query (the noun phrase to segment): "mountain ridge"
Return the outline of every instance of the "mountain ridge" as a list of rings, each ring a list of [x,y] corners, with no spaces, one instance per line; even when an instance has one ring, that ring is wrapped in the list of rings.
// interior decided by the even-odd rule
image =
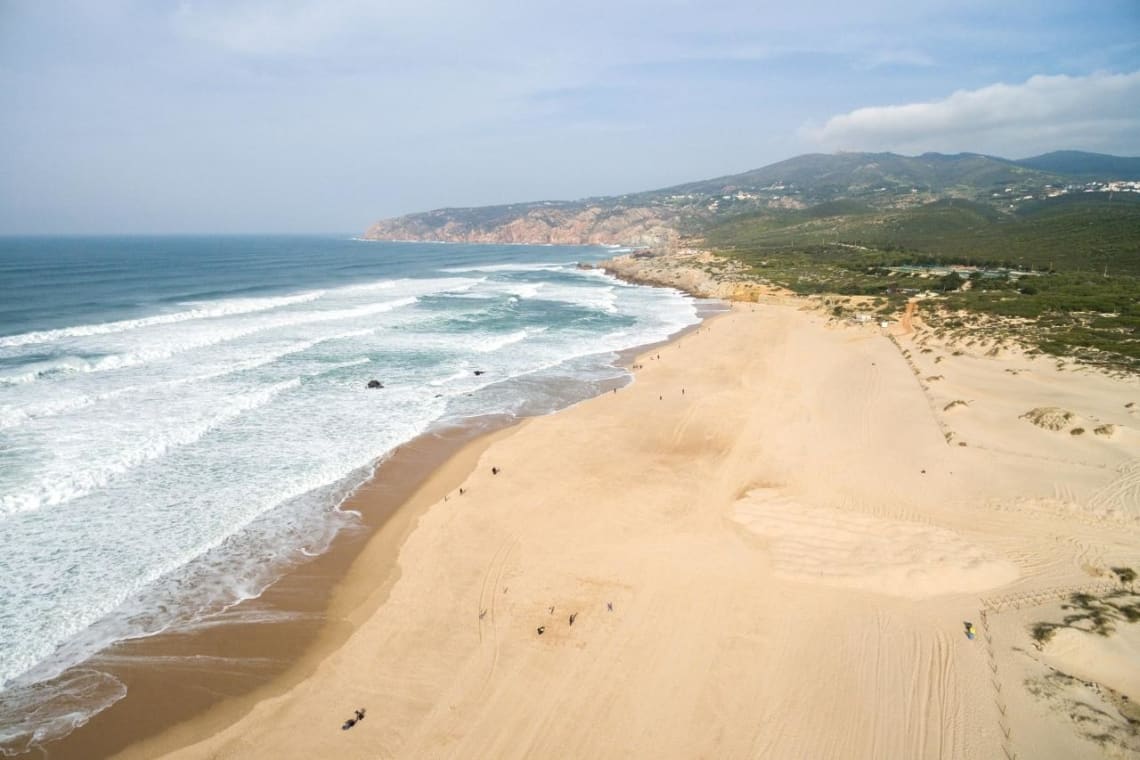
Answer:
[[[1026,167],[1055,172],[1077,177],[1091,177],[1112,175],[1112,179],[1125,180],[1140,180],[1140,157],[1124,157],[1080,151],[1060,150],[1020,160],[1014,162]]]
[[[907,208],[947,198],[959,198],[1000,208],[1015,198],[1017,202],[1063,193],[1074,184],[1140,178],[1140,159],[1074,151],[1058,151],[1015,161],[977,153],[904,155],[889,153],[848,152],[832,154],[805,154],[744,172],[635,193],[561,201],[550,200],[488,206],[437,209],[379,221],[362,235],[366,239],[484,243],[576,244],[612,244],[642,246],[668,246],[711,225],[742,214],[807,209],[826,203],[848,200],[874,209]]]

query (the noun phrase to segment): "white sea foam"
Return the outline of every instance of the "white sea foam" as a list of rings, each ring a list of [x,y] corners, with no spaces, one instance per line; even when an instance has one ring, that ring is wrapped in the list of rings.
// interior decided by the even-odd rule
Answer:
[[[428,383],[429,386],[436,387],[444,386],[457,381],[466,379],[472,376],[472,370],[468,369],[462,369],[444,377],[431,380]]]
[[[260,595],[283,568],[322,551],[339,531],[359,526],[359,515],[337,506],[381,454],[440,423],[488,414],[531,414],[554,410],[588,394],[591,384],[623,374],[606,364],[614,351],[662,339],[696,319],[691,301],[675,292],[626,285],[598,272],[577,270],[562,262],[494,263],[440,270],[432,263],[419,271],[458,273],[455,277],[393,278],[296,294],[307,299],[253,311],[135,324],[115,331],[57,334],[48,342],[1,346],[6,368],[0,417],[0,545],[0,688],[6,696],[64,673],[113,641],[216,622],[218,611]],[[76,714],[80,720],[107,704],[115,689],[106,691]],[[529,303],[531,308],[503,308],[506,294]],[[362,390],[372,376],[384,380],[382,393]],[[66,727],[69,718],[58,712],[42,724]],[[209,310],[232,299],[190,309]]]
[[[70,337],[83,337],[121,332],[159,325],[171,324],[193,320],[210,319],[275,309],[287,306],[314,301],[325,294],[320,290],[289,296],[265,298],[233,299],[200,306],[184,311],[157,315],[143,318],[95,324],[91,324],[13,335],[0,338],[0,347],[7,348],[39,343],[47,343]]]
[[[143,393],[162,387],[172,387],[203,382],[265,366],[288,356],[306,351],[323,343],[365,336],[375,333],[377,328],[346,331],[313,339],[294,342],[282,347],[273,349],[247,360],[235,363],[227,363],[223,368],[202,374],[195,374],[141,386],[132,385],[90,395],[79,395],[62,398],[53,398],[40,402],[29,402],[23,406],[12,404],[0,405],[0,430],[17,427],[33,420],[71,412],[93,404],[131,394]],[[367,362],[367,357],[341,365],[350,366]],[[54,388],[52,394],[59,393]]]
[[[67,357],[34,365],[34,370],[0,377],[0,384],[17,385],[74,373],[91,373],[125,369],[168,359],[176,355],[245,337],[269,330],[328,322],[356,320],[378,315],[416,303],[417,297],[413,296],[341,309],[284,314],[277,317],[213,329],[166,341],[153,347],[90,359]]]
[[[9,404],[0,405],[0,430],[16,427],[36,418],[55,415],[82,408],[96,401],[92,397],[83,395],[63,398],[58,398],[35,404],[31,404],[23,407]]]
[[[612,314],[617,312],[618,295],[615,286],[601,287],[593,286],[587,287],[575,286],[551,287],[542,290],[542,299],[563,302],[582,306],[591,309],[595,309]]]
[[[512,263],[506,264],[461,266],[441,268],[436,271],[447,273],[464,273],[475,272],[494,273],[517,272],[560,271],[573,266],[575,262],[567,262],[563,263]]]
[[[162,457],[172,448],[195,442],[211,430],[244,413],[264,405],[279,393],[299,387],[301,379],[296,378],[233,399],[219,411],[196,423],[186,423],[156,431],[150,437],[135,441],[105,458],[95,456],[83,465],[47,469],[40,477],[28,484],[24,490],[0,496],[0,514],[37,510],[43,507],[65,503],[88,494],[107,485],[112,479],[144,462]]]
[[[500,293],[511,295],[523,299],[530,299],[537,298],[545,286],[545,283],[508,282],[499,284],[487,289]]]
[[[0,690],[3,706],[0,717],[0,753],[24,754],[53,739],[65,736],[88,721],[92,716],[111,706],[126,696],[127,688],[121,681],[106,673],[93,669],[76,669],[67,673],[48,689],[27,686],[21,689]]]
[[[524,329],[501,335],[491,335],[475,340],[467,342],[471,349],[480,353],[490,353],[526,340],[526,338],[534,332]]]

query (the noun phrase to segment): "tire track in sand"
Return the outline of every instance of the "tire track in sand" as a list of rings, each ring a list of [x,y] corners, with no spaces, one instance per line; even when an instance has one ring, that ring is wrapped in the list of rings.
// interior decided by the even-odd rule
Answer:
[[[1088,507],[1093,510],[1106,510],[1115,509],[1135,514],[1140,512],[1140,459],[1136,459],[1120,467],[1117,471],[1119,475],[1091,497],[1088,502]]]
[[[492,646],[490,650],[488,667],[480,692],[480,701],[484,695],[496,671],[500,652],[500,638],[498,634],[496,615],[498,598],[508,591],[502,585],[502,577],[511,554],[519,543],[519,539],[512,537],[506,540],[496,549],[483,575],[479,598],[479,639],[481,646],[484,642],[484,623],[490,624],[489,636]]]

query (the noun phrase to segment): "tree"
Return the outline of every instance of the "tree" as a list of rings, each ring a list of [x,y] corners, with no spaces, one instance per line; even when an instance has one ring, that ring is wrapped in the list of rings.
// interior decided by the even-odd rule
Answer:
[[[961,287],[962,281],[958,274],[955,272],[951,271],[938,280],[940,289],[944,292],[956,291]]]

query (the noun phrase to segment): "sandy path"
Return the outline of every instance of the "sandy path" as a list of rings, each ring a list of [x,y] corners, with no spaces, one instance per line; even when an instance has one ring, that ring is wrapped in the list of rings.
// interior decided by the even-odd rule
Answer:
[[[907,301],[901,320],[902,334],[911,334],[914,332],[913,319],[917,309],[917,302],[913,299]]]
[[[871,329],[833,329],[819,316],[790,308],[746,305],[641,358],[636,384],[549,417],[531,420],[487,447],[472,472],[457,474],[449,499],[432,505],[400,550],[401,574],[383,605],[294,689],[263,701],[229,728],[171,755],[180,758],[221,757],[562,757],[959,758],[1000,757],[1041,720],[1068,731],[1067,723],[1024,694],[1014,709],[995,699],[989,645],[965,639],[962,622],[976,619],[984,601],[1093,582],[1105,562],[1140,561],[1135,523],[1086,515],[1086,504],[1101,497],[1124,509],[1132,492],[1127,436],[1045,465],[1033,453],[1038,429],[1008,414],[975,424],[994,449],[948,444],[936,406],[895,343]],[[971,379],[971,392],[998,394],[1002,366]],[[339,726],[360,705],[369,708],[366,720],[348,732]],[[1005,657],[1022,626],[1012,624],[998,656]],[[1102,388],[1117,404],[1135,385]],[[1067,507],[1056,500],[1061,483],[1071,497]],[[1011,732],[1007,711],[1023,722]],[[347,584],[371,582],[356,572]]]

